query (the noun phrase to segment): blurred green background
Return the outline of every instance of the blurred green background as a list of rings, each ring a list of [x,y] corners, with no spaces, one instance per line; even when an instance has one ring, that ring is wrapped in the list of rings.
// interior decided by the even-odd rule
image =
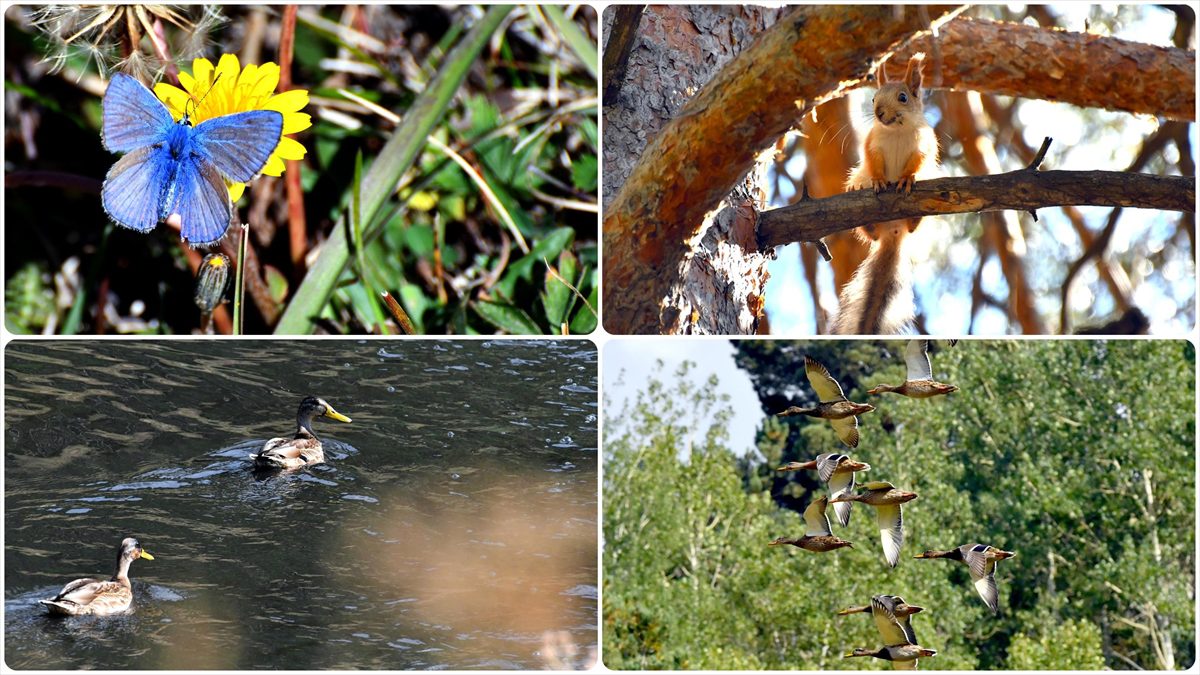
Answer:
[[[615,369],[613,342],[606,347],[603,596],[603,661],[613,669],[892,669],[884,660],[840,657],[854,648],[882,646],[873,621],[865,615],[835,616],[837,609],[867,604],[873,594],[895,594],[927,609],[912,619],[920,645],[939,650],[921,669],[1182,669],[1195,662],[1195,350],[1185,341],[966,341],[953,348],[935,342],[934,376],[962,388],[955,394],[927,400],[864,393],[877,384],[904,380],[903,341],[734,341],[734,358],[757,392],[758,402],[731,398],[732,382],[696,376],[729,350],[729,342],[706,341],[704,366],[685,361],[671,371],[660,365],[647,380],[627,385]],[[872,509],[856,504],[849,526],[832,530],[856,547],[818,554],[790,547],[768,548],[773,537],[803,535],[802,509],[824,490],[814,472],[776,473],[779,462],[811,459],[824,452],[844,452],[871,465],[866,480],[885,480],[921,495],[904,507],[906,537],[897,569],[886,568]],[[855,451],[842,447],[824,419],[765,417],[791,405],[815,402],[802,368],[805,353],[825,364],[852,400],[872,402],[878,409],[861,417],[862,442]],[[1001,614],[992,616],[976,593],[964,564],[911,558],[917,553],[976,541],[1018,553],[997,567]],[[747,408],[761,410],[754,451],[739,453],[728,429]],[[632,392],[616,407],[611,396],[619,389]]]
[[[293,43],[292,86],[310,91],[313,126],[295,137],[309,150],[299,174],[302,194],[289,200],[284,177],[256,179],[238,205],[240,220],[251,224],[244,332],[396,333],[399,327],[378,296],[384,290],[399,298],[419,333],[588,333],[594,329],[597,288],[596,13],[591,7],[356,6],[303,6],[296,12],[294,33],[284,25],[285,6],[175,7],[177,21],[140,10],[163,38],[170,58],[161,59],[144,33],[132,53],[122,28],[137,9],[10,6],[5,13],[6,326],[15,333],[192,333],[201,320],[192,298],[197,257],[164,225],[147,235],[110,225],[99,204],[99,184],[116,158],[100,142],[101,99],[109,72],[129,69],[156,79],[176,65],[190,72],[193,57],[236,53],[243,64],[280,61],[280,47]],[[388,143],[398,125],[353,96],[406,119],[411,109],[429,126],[428,135],[455,149],[480,177],[476,180],[421,137]],[[439,72],[449,78],[453,95],[440,106],[419,107]],[[289,247],[289,226],[302,230],[306,254],[298,261]],[[107,30],[80,31],[103,10],[117,17]],[[236,260],[236,234],[228,235],[222,249]],[[230,330],[228,318],[217,323],[219,333]],[[364,210],[356,223],[356,192]],[[411,148],[411,164],[397,157]],[[378,194],[379,208],[367,207]]]

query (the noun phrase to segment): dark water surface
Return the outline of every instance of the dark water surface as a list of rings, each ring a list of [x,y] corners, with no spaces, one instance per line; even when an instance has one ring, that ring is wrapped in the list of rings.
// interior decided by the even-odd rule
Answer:
[[[198,341],[10,342],[5,360],[5,662],[17,669],[525,669],[581,666],[595,649],[597,610],[597,357],[589,341]],[[156,558],[133,564],[134,610],[118,617],[49,618],[36,599],[51,597],[71,578],[112,575],[117,544],[132,535]],[[308,393],[325,398],[353,423],[319,419],[313,427],[326,445],[327,465],[256,481],[246,457],[267,438],[293,433],[298,402]]]

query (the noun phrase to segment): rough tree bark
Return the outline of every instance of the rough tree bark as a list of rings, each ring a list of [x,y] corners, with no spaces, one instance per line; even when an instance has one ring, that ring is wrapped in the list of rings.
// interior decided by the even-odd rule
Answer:
[[[626,63],[624,80],[609,87],[616,95],[604,97],[604,202],[606,212],[651,139],[678,114],[682,106],[720,70],[752,42],[753,37],[775,23],[786,10],[746,6],[658,5],[645,7]],[[678,280],[662,297],[662,325],[641,332],[735,334],[754,333],[767,275],[765,257],[741,255],[738,240],[749,246],[753,239],[753,209],[745,202],[758,191],[762,171],[751,171],[742,177],[732,191],[744,196],[736,208],[717,218],[717,208],[693,225],[707,234],[702,242],[695,242],[697,253],[678,267]],[[613,7],[604,12],[606,35],[619,36],[612,24],[627,21]],[[606,293],[604,316],[607,329],[615,330],[609,318],[615,310]],[[614,283],[606,264],[604,288],[612,288]],[[615,45],[610,41],[605,47],[605,59]],[[665,174],[679,167],[664,167]]]

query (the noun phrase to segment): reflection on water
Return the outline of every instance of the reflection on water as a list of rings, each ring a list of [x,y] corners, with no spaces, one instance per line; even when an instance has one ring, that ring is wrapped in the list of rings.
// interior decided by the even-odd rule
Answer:
[[[12,668],[191,669],[521,669],[586,667],[596,651],[597,433],[596,351],[589,341],[506,341],[107,342],[10,343],[5,355],[5,661]],[[122,616],[52,619],[37,603],[77,576],[110,575],[116,547],[123,536],[136,536],[155,558],[133,564],[134,610]],[[325,464],[256,481],[248,458],[268,438],[293,432],[296,406],[306,394],[322,396],[354,423],[314,423],[327,451]]]

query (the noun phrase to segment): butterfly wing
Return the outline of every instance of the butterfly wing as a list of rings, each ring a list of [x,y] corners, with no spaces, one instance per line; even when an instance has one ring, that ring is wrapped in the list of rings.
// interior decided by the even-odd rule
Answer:
[[[195,128],[192,138],[192,149],[211,162],[223,176],[235,182],[249,181],[261,171],[280,140],[283,126],[283,115],[277,111],[255,110],[217,117],[204,122]]]
[[[102,141],[106,149],[112,152],[127,152],[164,141],[174,122],[167,108],[144,86],[134,78],[118,72],[111,79],[102,102],[103,119],[102,132]]]
[[[232,220],[232,206],[228,189],[217,167],[202,156],[192,155],[181,160],[177,171],[172,203],[165,213],[164,221],[178,217],[182,236],[191,246],[206,246],[214,243],[223,237]]]
[[[108,173],[102,187],[102,206],[111,219],[121,226],[144,232],[152,230],[160,220],[160,204],[170,180],[171,160],[168,148],[147,145],[138,148],[120,158],[112,167]]]

